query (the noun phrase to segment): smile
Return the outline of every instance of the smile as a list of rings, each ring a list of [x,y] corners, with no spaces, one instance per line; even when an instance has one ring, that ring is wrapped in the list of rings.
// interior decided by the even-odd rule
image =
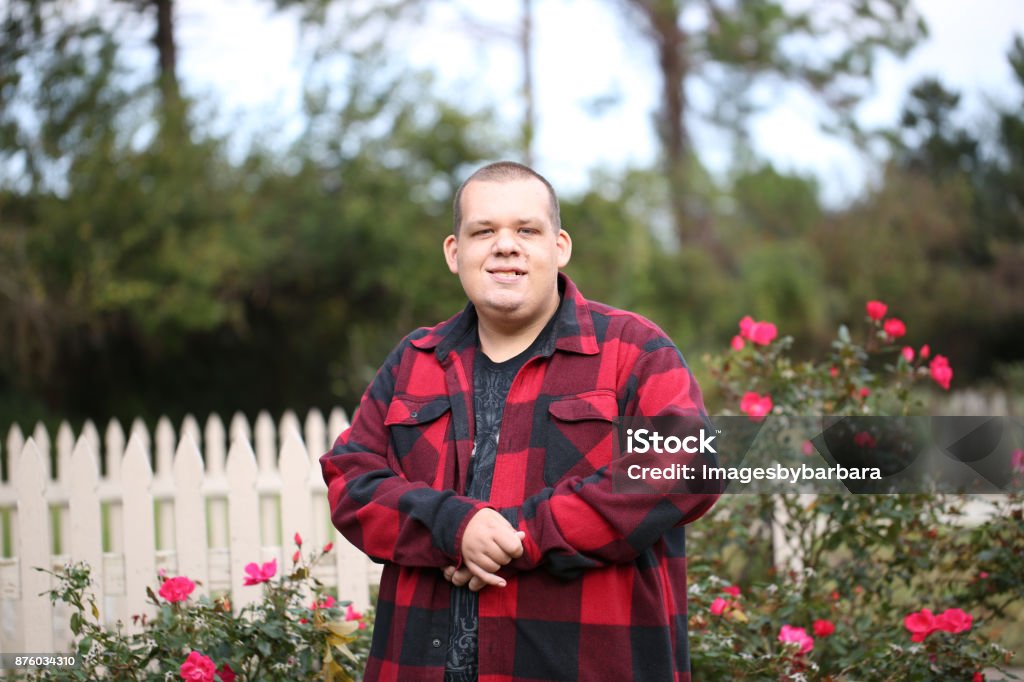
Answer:
[[[509,283],[518,281],[526,275],[523,271],[512,269],[508,270],[490,270],[488,271],[492,278],[500,282]]]

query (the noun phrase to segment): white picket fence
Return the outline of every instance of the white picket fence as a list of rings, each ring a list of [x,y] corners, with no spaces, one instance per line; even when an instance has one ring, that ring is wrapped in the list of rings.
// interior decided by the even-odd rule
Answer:
[[[333,541],[335,547],[317,566],[314,575],[359,609],[370,604],[370,585],[379,584],[380,568],[339,535],[331,523],[318,458],[348,423],[343,410],[335,409],[326,422],[319,410],[310,411],[303,424],[289,411],[276,426],[268,414],[261,412],[252,430],[244,416],[236,413],[227,432],[219,416],[210,416],[201,432],[197,420],[187,416],[177,435],[168,418],[160,419],[152,438],[142,421],[133,422],[128,439],[117,420],[107,425],[102,444],[98,430],[88,421],[76,437],[68,423],[61,424],[54,441],[40,423],[27,440],[18,426],[11,427],[1,451],[7,474],[0,482],[0,652],[58,652],[70,650],[69,611],[61,603],[54,607],[45,593],[52,587],[52,577],[34,567],[59,568],[69,560],[89,562],[102,619],[110,626],[120,620],[130,632],[135,627],[131,615],[154,612],[146,597],[146,586],[156,589],[158,569],[202,583],[193,595],[230,593],[235,610],[261,597],[261,587],[243,587],[245,564],[277,558],[279,574],[290,569],[296,531],[303,539],[303,554]],[[51,469],[51,445],[57,469]]]

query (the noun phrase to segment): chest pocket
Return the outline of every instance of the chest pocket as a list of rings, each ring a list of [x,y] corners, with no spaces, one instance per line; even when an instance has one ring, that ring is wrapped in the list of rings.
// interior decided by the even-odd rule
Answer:
[[[615,392],[605,389],[599,389],[570,397],[554,400],[548,406],[549,422],[545,440],[544,476],[546,485],[553,485],[566,476],[587,476],[611,462],[613,450],[613,421],[619,412]]]
[[[390,464],[397,471],[403,473],[408,480],[425,482],[436,488],[443,485],[445,465],[452,441],[451,404],[448,397],[425,398],[396,396],[389,406],[384,422],[391,435]]]

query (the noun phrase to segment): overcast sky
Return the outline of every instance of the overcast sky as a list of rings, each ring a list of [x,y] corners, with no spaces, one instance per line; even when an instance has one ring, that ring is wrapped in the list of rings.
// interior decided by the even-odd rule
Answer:
[[[591,168],[650,164],[658,149],[650,119],[658,94],[657,72],[647,45],[636,38],[610,3],[591,0],[534,0],[536,37],[535,75],[538,106],[537,167],[564,193],[584,188]],[[180,71],[190,93],[216,93],[232,130],[261,129],[267,120],[285,126],[300,104],[301,35],[293,16],[273,12],[267,0],[178,0]],[[1008,90],[1012,78],[1005,57],[1014,33],[1024,33],[1024,1],[1014,0],[916,0],[928,23],[931,36],[903,62],[883,58],[876,76],[876,94],[859,108],[861,121],[872,124],[894,123],[907,88],[922,75],[938,75],[947,85],[965,92],[969,116],[981,118],[993,99]],[[516,124],[521,113],[519,56],[510,40],[467,35],[465,22],[451,3],[437,3],[426,22],[401,36],[402,51],[411,66],[436,70],[442,88],[449,98],[472,105],[496,104]],[[868,179],[869,166],[854,148],[818,133],[813,107],[807,99],[780,95],[780,105],[753,122],[753,140],[757,150],[782,168],[817,175],[827,202],[835,204],[858,194]],[[700,156],[716,172],[729,166],[729,147],[705,129],[694,130]],[[509,0],[502,3],[472,3],[473,13],[496,26],[514,27],[521,2]],[[599,97],[610,103],[597,116],[590,105]]]

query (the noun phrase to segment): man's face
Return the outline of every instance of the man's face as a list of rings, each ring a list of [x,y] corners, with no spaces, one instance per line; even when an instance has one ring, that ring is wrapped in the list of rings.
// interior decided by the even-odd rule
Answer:
[[[482,318],[502,325],[525,326],[547,319],[558,306],[557,272],[569,262],[571,254],[571,240],[566,232],[555,228],[551,220],[549,195],[544,184],[533,178],[500,182],[472,181],[462,190],[461,203],[463,220],[456,235],[449,236],[444,243],[446,260],[452,273],[457,274],[469,300],[474,304]]]

